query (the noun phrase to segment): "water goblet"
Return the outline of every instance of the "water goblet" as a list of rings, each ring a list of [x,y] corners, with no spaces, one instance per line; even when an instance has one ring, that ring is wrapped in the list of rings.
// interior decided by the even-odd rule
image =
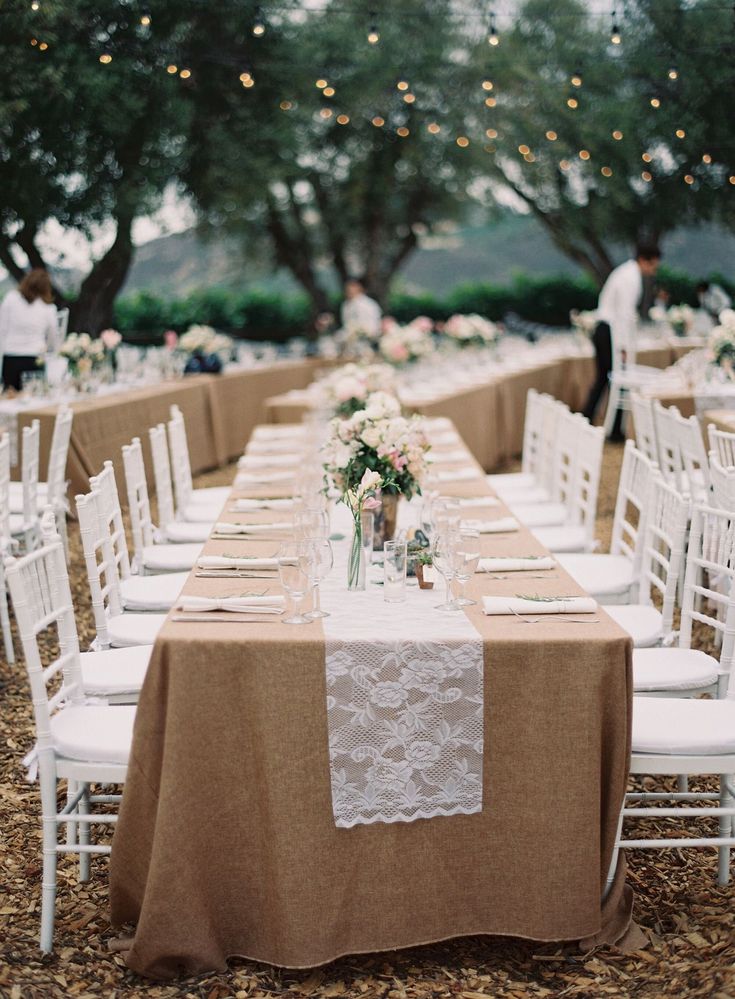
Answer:
[[[319,536],[306,538],[303,543],[308,555],[308,575],[313,594],[313,603],[312,610],[303,615],[310,620],[327,617],[330,613],[321,609],[320,600],[320,582],[326,577],[333,567],[333,550],[328,538]]]
[[[458,609],[458,605],[452,600],[452,592],[451,588],[456,569],[455,546],[457,542],[456,532],[444,531],[435,535],[432,546],[432,561],[434,566],[445,581],[445,598],[442,604],[436,605],[436,609],[451,611]]]
[[[329,515],[322,507],[314,506],[305,506],[295,512],[294,519],[296,536],[303,539],[310,538],[329,538]]]
[[[477,601],[467,597],[465,593],[466,584],[477,569],[480,557],[480,534],[478,530],[467,528],[461,528],[458,537],[458,542],[455,548],[455,572],[459,585],[459,593],[454,603],[459,607],[475,605]]]
[[[291,610],[288,617],[284,618],[284,623],[298,625],[309,623],[309,619],[300,612],[300,607],[309,586],[309,558],[308,551],[302,542],[289,542],[283,544],[280,548],[277,556],[280,581],[290,600]]]

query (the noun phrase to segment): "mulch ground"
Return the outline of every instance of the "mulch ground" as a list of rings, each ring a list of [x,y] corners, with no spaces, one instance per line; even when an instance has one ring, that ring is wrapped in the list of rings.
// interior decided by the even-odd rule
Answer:
[[[717,887],[714,850],[633,851],[628,855],[629,880],[636,894],[635,919],[651,938],[648,948],[628,955],[607,949],[583,956],[576,948],[499,938],[472,937],[410,950],[343,959],[313,971],[288,971],[244,961],[234,961],[228,973],[160,985],[132,976],[119,955],[109,952],[108,943],[118,934],[108,923],[106,858],[93,859],[91,882],[80,886],[72,857],[60,859],[54,955],[41,957],[38,946],[40,875],[40,834],[38,786],[27,784],[19,762],[33,742],[30,699],[22,665],[12,668],[0,663],[0,821],[2,830],[0,894],[0,997],[11,999],[46,997],[191,997],[215,999],[293,995],[403,999],[438,997],[521,999],[532,997],[686,997],[701,999],[735,999],[735,886]],[[600,496],[598,535],[605,546],[609,541],[622,448],[607,445]],[[83,642],[93,636],[90,607],[83,572],[78,533],[73,523],[70,530],[73,588]],[[197,485],[225,484],[232,480],[232,468],[201,477]],[[655,833],[650,824],[635,830],[636,836]],[[686,831],[690,836],[703,829],[693,823]]]

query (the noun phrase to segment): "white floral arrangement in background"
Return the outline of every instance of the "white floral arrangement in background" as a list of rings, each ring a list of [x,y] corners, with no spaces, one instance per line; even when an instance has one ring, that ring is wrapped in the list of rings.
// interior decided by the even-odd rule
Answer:
[[[396,389],[394,368],[387,364],[349,363],[334,370],[314,383],[312,390],[315,404],[321,409],[328,410],[335,416],[348,417],[358,410],[364,408],[365,401],[371,393],[383,391],[394,394]]]
[[[731,381],[735,380],[735,310],[727,309],[722,312],[719,317],[719,324],[711,331],[708,343],[708,353],[712,363],[723,371],[727,379]]]
[[[500,336],[500,330],[496,324],[478,314],[454,314],[444,324],[444,334],[453,342],[461,347],[470,346],[488,346],[496,343]]]
[[[107,354],[105,344],[101,338],[94,338],[85,332],[71,332],[65,339],[59,349],[59,355],[67,360],[69,372],[75,377],[84,376],[101,367],[105,362]]]
[[[395,320],[387,319],[383,321],[383,331],[379,345],[380,354],[390,363],[394,365],[404,365],[420,360],[433,352],[434,346],[431,336],[431,321],[423,317],[419,317],[408,325],[404,326],[399,325]],[[428,321],[429,327],[425,326]]]
[[[591,337],[598,323],[598,316],[596,311],[592,310],[572,310],[570,314],[570,321],[575,330],[587,337]]]
[[[178,338],[177,349],[191,355],[200,354],[205,356],[215,354],[225,363],[231,359],[233,345],[231,337],[219,333],[212,327],[204,325],[193,325]]]
[[[668,322],[678,336],[683,336],[687,335],[694,325],[695,317],[695,312],[689,305],[681,304],[670,307],[666,309],[660,306],[654,306],[650,309],[648,314],[650,319],[655,322],[660,323]]]

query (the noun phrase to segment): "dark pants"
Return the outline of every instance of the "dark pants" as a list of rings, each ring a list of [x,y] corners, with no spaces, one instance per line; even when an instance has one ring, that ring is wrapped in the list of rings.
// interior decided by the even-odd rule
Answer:
[[[3,358],[2,371],[2,377],[4,388],[12,388],[19,392],[22,388],[21,381],[21,377],[24,372],[32,372],[39,373],[43,371],[43,367],[38,364],[36,356],[14,355],[5,355]]]
[[[590,390],[587,401],[583,410],[583,415],[593,422],[601,398],[608,386],[610,373],[612,369],[612,342],[610,325],[605,321],[597,323],[592,338],[592,342],[595,349],[595,361],[596,371],[595,380]],[[618,409],[610,438],[617,438],[622,437],[622,423],[623,411]]]

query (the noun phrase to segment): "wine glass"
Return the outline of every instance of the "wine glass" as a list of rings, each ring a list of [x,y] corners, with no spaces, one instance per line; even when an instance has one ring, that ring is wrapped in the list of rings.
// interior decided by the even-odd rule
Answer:
[[[312,506],[307,506],[296,510],[294,520],[296,536],[301,539],[314,538],[329,538],[329,515],[322,507]]]
[[[459,593],[455,601],[457,607],[476,605],[477,601],[467,597],[465,593],[466,584],[477,569],[480,557],[480,534],[478,530],[467,528],[461,528],[458,537],[458,542],[455,548],[455,569],[456,577],[459,583]]]
[[[432,519],[433,531],[439,534],[448,532],[452,533],[458,531],[460,524],[460,506],[458,501],[447,497],[439,497],[433,502],[431,515]]]
[[[310,620],[327,617],[329,613],[321,609],[319,584],[326,577],[333,567],[333,549],[327,537],[308,537],[303,542],[304,547],[308,554],[308,572],[309,582],[313,591],[313,606],[311,611],[307,612],[304,616]]]
[[[432,546],[432,561],[434,566],[443,578],[445,582],[445,598],[442,604],[436,605],[436,609],[447,610],[455,610],[459,607],[452,599],[451,584],[456,572],[456,565],[455,546],[458,540],[456,532],[448,531],[443,531],[436,534]]]
[[[296,625],[309,623],[309,619],[299,612],[301,604],[309,586],[309,557],[308,550],[302,542],[289,542],[281,545],[277,557],[280,582],[290,599],[292,610],[288,618],[284,618],[284,623]]]

